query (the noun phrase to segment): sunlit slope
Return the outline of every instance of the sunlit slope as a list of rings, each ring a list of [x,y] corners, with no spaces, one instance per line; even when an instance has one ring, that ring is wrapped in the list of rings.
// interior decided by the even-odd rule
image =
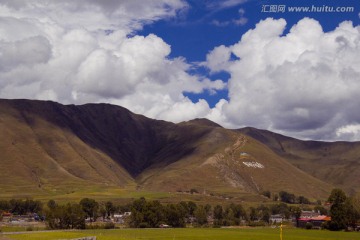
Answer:
[[[198,141],[192,154],[159,170],[156,167],[148,169],[141,174],[137,179],[143,188],[147,189],[184,192],[195,189],[201,194],[207,194],[223,196],[240,196],[245,193],[258,194],[266,190],[276,193],[280,191],[286,191],[309,197],[315,199],[325,198],[331,188],[331,186],[309,175],[295,167],[287,161],[273,152],[270,148],[252,138],[232,130],[217,127],[201,126],[196,123],[192,128],[205,128],[212,129],[211,132]]]
[[[149,193],[185,193],[194,189],[202,196],[220,198],[251,196],[261,201],[260,193],[264,191],[278,192],[285,191],[315,199],[325,199],[333,186],[347,187],[359,185],[358,143],[336,143],[306,142],[286,137],[270,132],[248,128],[240,130],[225,129],[217,124],[205,119],[198,119],[177,124],[152,119],[133,113],[122,107],[106,104],[64,105],[47,101],[17,100],[0,100],[0,190],[4,196],[26,196],[45,195],[49,196],[91,194],[92,190],[101,189],[101,195],[109,188],[115,189],[116,194],[126,188],[126,194],[137,191]]]
[[[360,190],[360,142],[333,142],[311,141],[303,141],[267,131],[251,128],[243,128],[241,132],[258,140],[268,146],[278,155],[287,160],[295,166],[309,174],[321,180],[347,190],[351,192]]]
[[[33,114],[29,108],[14,108],[7,106],[7,102],[1,102],[0,113],[0,133],[1,137],[0,144],[0,170],[1,178],[0,187],[3,195],[14,193],[19,195],[28,196],[34,194],[56,194],[69,193],[80,190],[78,189],[91,187],[94,185],[109,185],[122,186],[132,182],[132,178],[124,169],[108,156],[98,149],[92,147],[85,143],[72,132],[65,128],[45,120],[37,114]],[[44,115],[53,113],[44,111]]]

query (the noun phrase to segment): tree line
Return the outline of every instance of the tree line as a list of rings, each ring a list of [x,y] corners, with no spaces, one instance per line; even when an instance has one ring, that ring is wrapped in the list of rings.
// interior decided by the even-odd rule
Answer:
[[[309,205],[289,204],[282,202],[246,208],[243,205],[231,203],[226,205],[219,205],[212,206],[208,204],[201,205],[191,201],[182,201],[178,203],[163,204],[156,200],[147,200],[143,198],[135,200],[131,203],[124,205],[116,205],[110,201],[100,203],[93,199],[89,198],[84,198],[77,203],[58,204],[53,200],[48,201],[45,206],[39,201],[14,199],[7,201],[4,200],[0,201],[0,217],[2,212],[10,212],[14,214],[23,215],[29,213],[36,213],[40,216],[43,216],[49,229],[82,229],[86,227],[86,221],[94,222],[101,216],[104,220],[109,219],[116,213],[132,212],[125,223],[130,227],[137,228],[160,227],[166,225],[173,227],[184,227],[188,224],[195,226],[210,226],[219,227],[223,226],[246,225],[256,226],[261,225],[266,225],[271,223],[271,215],[280,215],[285,219],[293,218],[297,220],[300,218],[302,210],[312,210],[317,211],[322,215],[331,215],[331,220],[322,227],[332,230],[340,230],[349,227],[356,227],[360,220],[360,198],[347,196],[341,189],[334,189],[331,193],[328,199],[330,206],[326,208],[322,205],[318,205],[313,208]],[[282,196],[287,196],[287,194],[279,194]]]
[[[290,204],[309,204],[307,205],[314,204],[321,205],[321,201],[319,200],[318,200],[314,203],[312,203],[309,199],[304,196],[300,195],[301,196],[296,196],[295,194],[287,192],[288,191],[281,191],[272,195],[270,191],[264,191],[263,190],[262,195],[270,199],[272,198],[275,201],[279,201]]]

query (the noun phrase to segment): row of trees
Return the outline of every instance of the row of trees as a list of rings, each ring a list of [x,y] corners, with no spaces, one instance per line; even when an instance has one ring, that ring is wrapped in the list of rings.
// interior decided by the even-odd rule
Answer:
[[[46,217],[47,226],[51,229],[85,229],[85,223],[87,219],[91,222],[95,222],[98,217],[102,217],[103,219],[108,218],[112,215],[117,211],[124,211],[128,210],[120,206],[116,207],[113,203],[109,201],[105,203],[99,203],[92,199],[88,198],[84,198],[78,203],[69,203],[65,205],[58,205],[54,200],[50,200],[47,204],[47,208],[43,211]]]
[[[313,210],[318,211],[323,215],[330,215],[332,220],[323,226],[331,230],[340,230],[349,227],[354,227],[360,222],[360,199],[355,197],[348,197],[341,189],[334,189],[327,200],[331,204],[329,209],[319,205],[312,209],[309,205],[300,207],[294,204],[288,206],[285,202],[269,205],[262,205],[246,209],[240,204],[219,205],[213,206],[208,204],[204,205],[198,205],[191,201],[187,202],[183,201],[176,204],[162,204],[158,201],[147,201],[144,197],[136,200],[129,204],[121,206],[117,206],[111,202],[99,203],[93,199],[87,198],[82,199],[79,203],[70,203],[63,205],[57,204],[54,200],[50,200],[44,208],[40,201],[28,199],[24,200],[14,199],[7,201],[0,201],[0,213],[6,211],[15,214],[23,215],[27,213],[37,213],[40,215],[45,216],[48,227],[52,229],[58,229],[85,228],[85,221],[95,222],[98,217],[109,218],[116,212],[132,211],[127,223],[131,227],[139,228],[142,227],[158,227],[163,224],[167,224],[173,227],[184,227],[189,223],[199,226],[208,225],[209,219],[213,219],[213,226],[226,226],[256,223],[260,222],[266,224],[270,223],[270,216],[276,214],[280,214],[286,219],[293,217],[296,219],[300,218],[302,210]],[[283,196],[289,196],[286,194],[280,194]]]
[[[0,200],[0,210],[3,211],[12,213],[18,215],[24,215],[28,213],[38,213],[42,211],[43,207],[42,203],[39,201],[35,201],[31,199],[25,199],[27,200],[19,199],[12,199],[8,201],[4,200]]]
[[[273,198],[274,201],[280,201],[285,203],[294,204],[312,204],[310,200],[307,198],[303,196],[296,196],[296,195],[285,191],[281,191],[277,194],[272,195],[270,191],[265,191],[261,193],[263,195],[270,199]],[[319,205],[321,204],[321,201],[317,200],[319,201],[315,202]]]
[[[231,226],[245,224],[251,224],[255,222],[265,224],[269,224],[271,215],[279,214],[288,219],[292,217],[299,218],[302,210],[296,206],[289,206],[284,203],[275,204],[267,206],[263,205],[246,209],[240,204],[230,204],[225,206],[217,205],[213,207],[209,204],[203,205],[198,205],[192,201],[173,204],[162,205],[159,201],[147,201],[143,197],[141,199],[134,201],[131,207],[132,214],[129,221],[129,225],[136,228],[149,227],[158,227],[162,224],[168,224],[174,227],[184,227],[186,223],[190,223],[196,226],[203,226],[209,224],[209,219],[213,219],[213,226]],[[318,206],[319,209],[326,210]]]

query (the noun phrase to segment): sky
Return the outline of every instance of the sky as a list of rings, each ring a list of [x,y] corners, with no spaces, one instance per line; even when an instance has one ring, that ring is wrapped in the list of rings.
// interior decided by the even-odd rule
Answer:
[[[360,1],[356,0],[222,0],[62,0],[0,0],[0,98],[50,100],[66,104],[109,103],[123,106],[134,112],[151,118],[177,122],[186,121],[196,118],[207,118],[227,128],[255,127],[302,139],[334,141],[360,141]]]

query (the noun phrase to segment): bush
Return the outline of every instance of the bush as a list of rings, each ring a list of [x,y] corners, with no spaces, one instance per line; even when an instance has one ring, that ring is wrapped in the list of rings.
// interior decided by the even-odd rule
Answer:
[[[148,223],[144,222],[142,222],[139,224],[139,228],[148,228],[149,227]]]
[[[306,229],[312,229],[313,228],[313,224],[309,222],[307,222],[305,226]]]
[[[190,192],[191,194],[198,193],[199,193],[197,189],[192,188],[191,190],[190,188]]]
[[[321,225],[321,229],[329,229],[329,222],[323,222]]]

